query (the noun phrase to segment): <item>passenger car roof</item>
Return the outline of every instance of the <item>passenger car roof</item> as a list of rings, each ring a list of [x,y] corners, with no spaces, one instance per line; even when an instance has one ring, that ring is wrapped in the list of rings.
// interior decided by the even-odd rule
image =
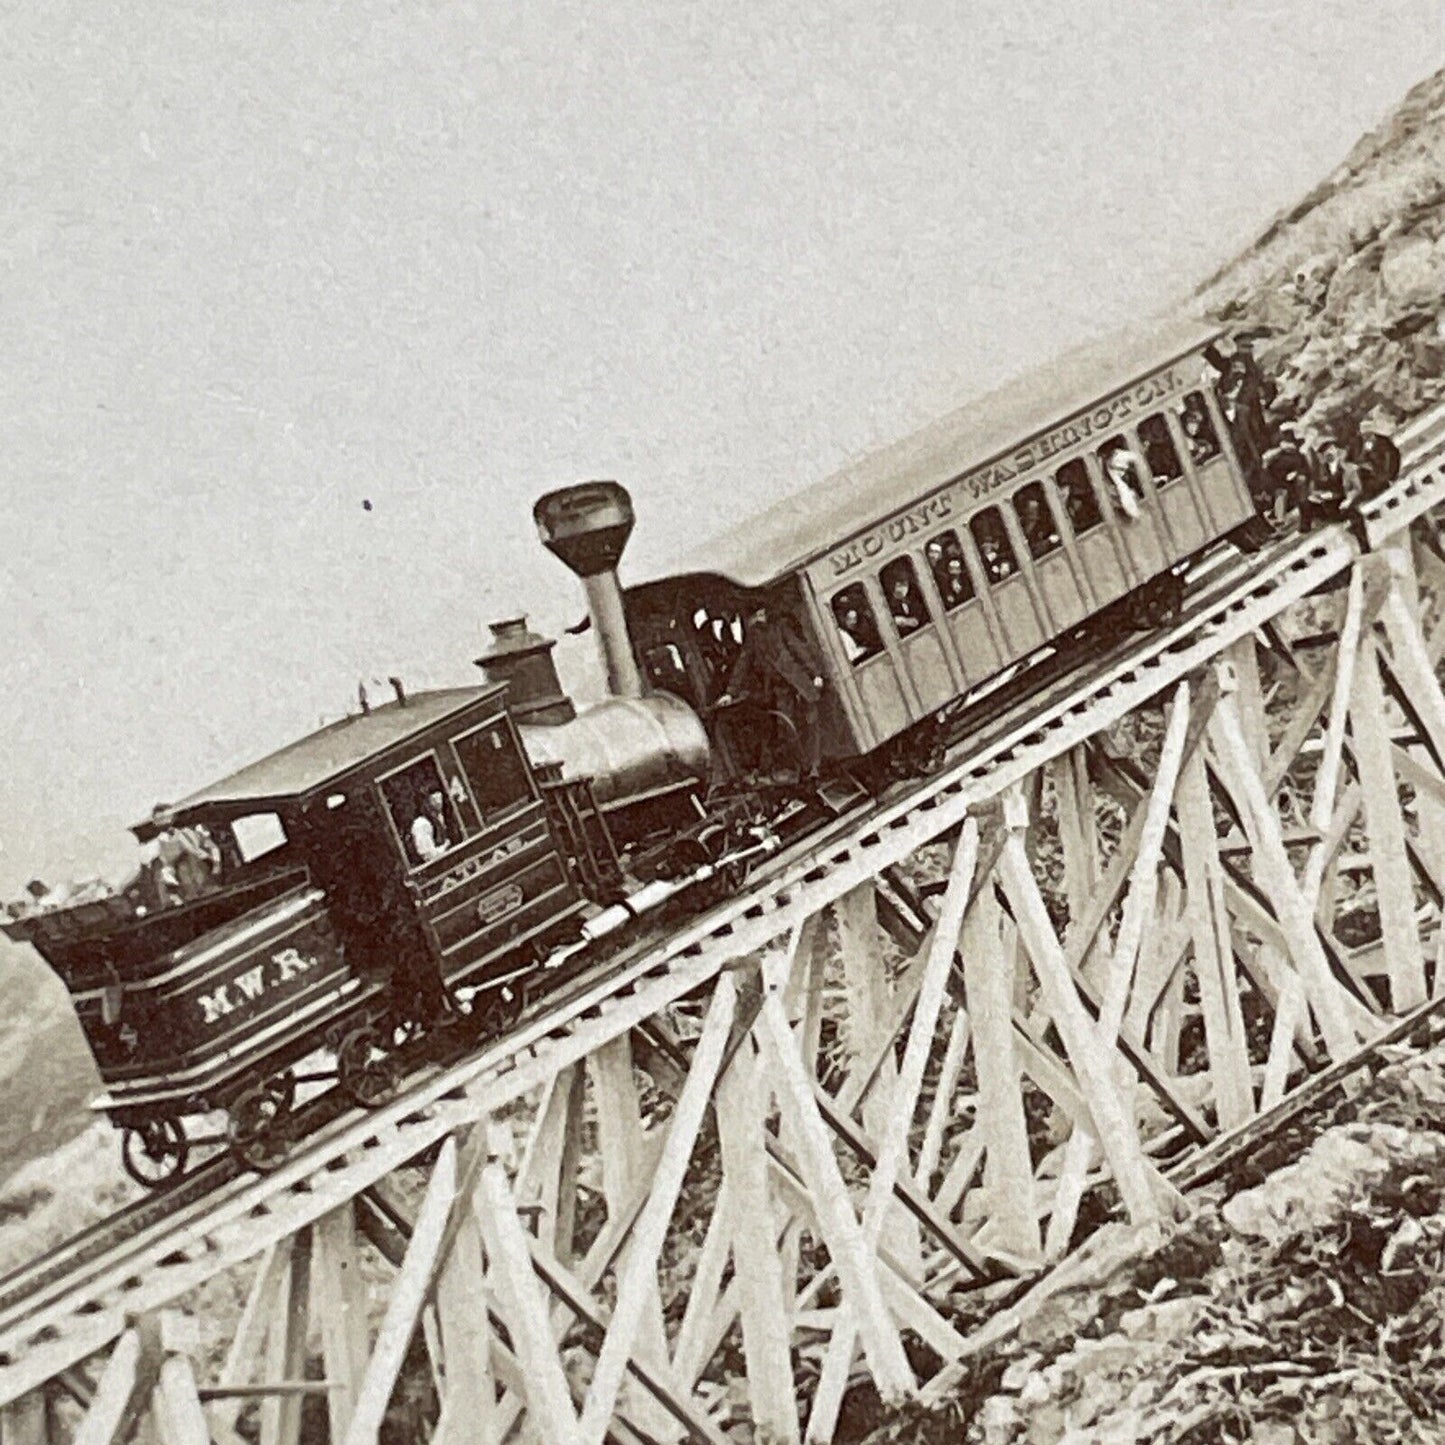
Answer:
[[[667,574],[714,573],[746,587],[761,587],[823,554],[916,499],[1007,452],[1141,378],[1211,342],[1221,331],[1193,317],[1174,317],[1085,344],[960,407],[912,435],[872,453],[803,488],[684,554]]]
[[[408,696],[406,703],[390,702],[334,722],[194,793],[174,806],[178,820],[198,819],[204,813],[237,815],[246,807],[260,809],[302,799],[449,716],[503,690],[501,685],[485,685],[423,692]],[[149,819],[131,828],[143,842],[157,830]]]

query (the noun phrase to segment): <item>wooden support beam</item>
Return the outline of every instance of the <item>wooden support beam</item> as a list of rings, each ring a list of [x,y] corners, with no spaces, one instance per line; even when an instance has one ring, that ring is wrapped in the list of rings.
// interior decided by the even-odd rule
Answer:
[[[1425,971],[1416,918],[1415,891],[1407,857],[1406,833],[1384,714],[1384,699],[1373,642],[1367,639],[1357,659],[1350,716],[1356,762],[1363,795],[1371,862],[1390,987],[1391,1011],[1401,1013],[1417,1006],[1426,999]]]
[[[73,1438],[73,1445],[123,1445],[159,1376],[161,1353],[158,1323],[141,1321],[121,1335],[100,1375],[95,1395]]]
[[[583,1445],[603,1445],[647,1303],[657,1292],[657,1263],[690,1157],[726,1050],[736,1003],[736,987],[731,973],[719,974],[686,1082],[674,1108],[663,1153],[652,1179],[651,1192],[634,1229],[633,1238],[618,1282],[617,1301],[598,1359],[581,1418],[578,1437]]]
[[[536,1200],[542,1208],[537,1228],[538,1238],[549,1244],[557,1258],[565,1262],[572,1258],[577,1205],[575,1184],[579,1170],[585,1083],[582,1067],[570,1064],[550,1080],[519,1171],[518,1194],[525,1200]]]
[[[1126,1210],[1135,1222],[1158,1220],[1161,1216],[1162,1182],[1144,1156],[1136,1125],[1119,1096],[1113,1073],[1113,1050],[1102,1049],[1093,1023],[1083,1005],[1025,853],[1022,838],[1015,834],[1005,846],[999,873],[1055,1025],[1063,1041],[1101,1145],[1108,1158]]]
[[[1152,789],[1143,810],[1144,820],[1131,863],[1118,934],[1106,971],[1097,1024],[1100,1047],[1113,1053],[1124,1021],[1146,925],[1154,919],[1157,879],[1172,798],[1190,727],[1190,695],[1187,683],[1181,682],[1173,698]],[[1051,1258],[1060,1258],[1071,1240],[1086,1179],[1099,1145],[1091,1130],[1077,1127],[1065,1151],[1047,1237],[1047,1248]],[[1122,1097],[1132,1092],[1133,1076],[1114,1068]],[[1034,1204],[1031,1186],[1024,1197],[1030,1228],[1034,1225]],[[1205,719],[1197,718],[1193,727],[1196,738]],[[1212,692],[1203,699],[1204,707],[1213,706]]]
[[[647,1153],[646,1129],[642,1118],[630,1035],[620,1035],[587,1058],[592,1080],[604,1193],[609,1211],[622,1207],[631,1198],[638,1179],[648,1177],[643,1173]],[[643,1304],[637,1353],[650,1360],[656,1369],[664,1369],[668,1356],[660,1293],[655,1279]],[[666,1439],[673,1433],[674,1423],[644,1394],[637,1394],[629,1384],[627,1408],[639,1425]]]
[[[751,1045],[747,1044],[718,1083],[716,1106],[738,1307],[741,1318],[747,1383],[754,1429],[761,1438],[792,1445],[799,1437],[790,1349],[792,1284],[784,1279],[776,1247],[776,1226],[769,1187],[766,1134],[769,1092]],[[718,1214],[724,1206],[720,1191]]]
[[[357,1248],[354,1205],[349,1201],[313,1225],[312,1292],[313,1327],[320,1333],[326,1377],[333,1384],[326,1397],[331,1438],[339,1442],[346,1438],[369,1354],[368,1297]]]
[[[456,1193],[457,1175],[457,1151],[454,1139],[447,1138],[434,1165],[410,1241],[398,1275],[392,1287],[380,1330],[356,1398],[355,1408],[345,1440],[347,1445],[375,1445],[390,1399],[432,1283],[433,1274]]]
[[[1001,932],[1004,922],[996,891],[987,887],[963,927],[963,977],[973,1041],[977,1091],[974,1127],[984,1151],[985,1183],[994,1237],[1008,1253],[1025,1258],[1037,1257],[1041,1249],[1034,1195],[1034,1180],[1014,1026],[1014,1000],[1017,952],[1003,946]]]
[[[1224,873],[1219,854],[1212,803],[1203,759],[1197,755],[1183,767],[1178,796],[1179,833],[1184,877],[1186,919],[1192,944],[1194,969],[1199,988],[1211,1089],[1222,1128],[1239,1127],[1254,1111],[1253,1082],[1225,899]]]
[[[445,1383],[438,1432],[458,1445],[501,1445],[488,1310],[489,1299],[484,1270],[481,1233],[469,1198],[459,1199],[454,1209],[462,1217],[451,1248],[441,1267],[437,1285],[437,1308],[442,1340]]]
[[[491,1271],[488,1284],[495,1289],[521,1371],[519,1384],[525,1395],[533,1431],[540,1442],[579,1441],[579,1423],[550,1324],[545,1295],[536,1274],[528,1237],[517,1215],[517,1204],[501,1161],[494,1157],[483,1167],[473,1207],[482,1232]]]
[[[979,848],[978,823],[971,817],[965,821],[955,852],[936,924],[926,944],[925,966],[904,1055],[884,1111],[880,1111],[877,1157],[863,1208],[862,1233],[868,1247],[877,1248],[887,1213],[892,1206],[895,1188],[907,1165],[908,1136],[945,995],[972,886]],[[857,1336],[857,1322],[852,1300],[843,1300],[824,1360],[807,1429],[809,1440],[824,1441],[832,1439]]]
[[[852,1298],[857,1315],[859,1333],[880,1395],[886,1401],[897,1402],[913,1389],[915,1383],[897,1331],[886,1308],[874,1258],[864,1238],[831,1147],[810,1079],[804,1071],[777,992],[770,990],[764,999],[758,1026],[762,1046],[778,1090],[792,1113],[801,1164],[819,1216],[821,1230],[845,1295]]]
[[[305,1375],[311,1269],[312,1235],[309,1228],[294,1236],[267,1333],[264,1373],[267,1379],[300,1379]],[[299,1445],[302,1399],[294,1396],[265,1398],[260,1411],[261,1445]]]
[[[1324,953],[1315,925],[1312,905],[1303,897],[1284,848],[1280,825],[1254,766],[1232,698],[1225,694],[1214,712],[1210,727],[1222,782],[1240,809],[1241,821],[1252,843],[1255,874],[1268,899],[1288,945],[1290,960],[1304,978],[1310,1004],[1332,1057],[1337,1060],[1351,1052],[1360,1039]]]
[[[946,1128],[953,1114],[956,1090],[967,1056],[970,1039],[970,1021],[967,1011],[959,1007],[954,1013],[947,1042],[917,1159],[915,1182],[925,1193],[929,1192],[929,1183],[939,1164]]]
[[[154,1393],[154,1409],[162,1445],[210,1445],[211,1436],[198,1392],[191,1362],[184,1354],[170,1354],[161,1365],[159,1381]]]

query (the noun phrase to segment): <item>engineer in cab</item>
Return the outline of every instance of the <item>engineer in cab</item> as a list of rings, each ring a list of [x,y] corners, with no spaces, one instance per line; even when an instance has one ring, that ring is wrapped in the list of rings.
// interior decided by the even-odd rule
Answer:
[[[805,781],[816,784],[819,776],[821,749],[818,706],[826,685],[822,658],[789,619],[774,622],[765,606],[759,605],[751,611],[742,647],[718,706],[726,706],[743,697],[752,697],[785,715],[797,734],[800,768]]]

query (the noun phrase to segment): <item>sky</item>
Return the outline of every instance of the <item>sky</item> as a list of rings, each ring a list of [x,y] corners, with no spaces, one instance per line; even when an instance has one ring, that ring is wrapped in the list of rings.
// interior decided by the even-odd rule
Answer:
[[[0,0],[0,610],[8,646],[0,720],[0,896],[37,873],[55,879],[113,861],[122,826],[354,706],[358,679],[400,674],[411,688],[472,682],[489,620],[524,612],[552,634],[581,615],[579,584],[537,545],[529,508],[542,491],[588,477],[617,477],[633,492],[639,522],[622,571],[653,572],[688,545],[1053,353],[1171,303],[1328,172],[1410,86],[1445,62],[1440,0],[1112,0],[690,5],[671,0],[610,0],[610,4],[145,0],[36,5]],[[564,675],[588,682],[594,661],[581,639],[564,656]]]

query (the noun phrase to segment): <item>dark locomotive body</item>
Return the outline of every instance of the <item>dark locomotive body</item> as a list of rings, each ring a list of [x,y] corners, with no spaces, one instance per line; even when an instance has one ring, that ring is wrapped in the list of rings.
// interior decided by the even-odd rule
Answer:
[[[186,1163],[188,1118],[226,1110],[229,1137],[252,1162],[263,1162],[280,1118],[294,1103],[295,1065],[319,1050],[328,1050],[340,1085],[360,1102],[373,1102],[387,1086],[387,1052],[402,1035],[445,1022],[457,990],[471,991],[483,1017],[507,1011],[517,977],[579,932],[590,886],[602,899],[619,877],[611,838],[584,779],[539,781],[495,686],[422,694],[342,720],[196,794],[175,809],[175,825],[205,829],[226,859],[216,885],[192,900],[152,911],[120,897],[9,924],[7,932],[32,943],[66,982],[107,1091],[96,1104],[127,1130],[125,1160],[142,1182],[158,1182]],[[426,815],[428,854],[417,848],[415,823]]]
[[[301,1081],[330,1078],[362,1105],[386,1095],[398,1042],[448,1024],[460,990],[486,1029],[501,1027],[520,999],[567,975],[558,962],[703,877],[735,885],[748,861],[908,769],[929,764],[968,720],[964,705],[1051,651],[1067,655],[1092,631],[1162,623],[1177,606],[1190,562],[1250,525],[1256,509],[1203,363],[1214,332],[1172,324],[1142,339],[1091,348],[965,408],[921,434],[775,507],[673,574],[622,590],[616,568],[633,523],[630,498],[615,482],[587,483],[544,496],[534,512],[542,542],[583,579],[611,697],[580,713],[560,690],[548,640],[527,632],[521,619],[494,625],[484,687],[418,694],[337,722],[185,800],[174,822],[207,830],[226,861],[216,884],[190,902],[151,910],[121,898],[35,915],[6,928],[34,944],[67,984],[107,1089],[99,1103],[123,1128],[127,1166],[153,1184],[186,1165],[188,1119],[222,1109],[241,1157],[260,1165]],[[725,696],[758,606],[814,648],[821,673],[822,784],[804,788],[786,773],[797,730],[767,699]],[[1136,457],[1138,496],[1129,507],[1109,469],[1114,446]]]

